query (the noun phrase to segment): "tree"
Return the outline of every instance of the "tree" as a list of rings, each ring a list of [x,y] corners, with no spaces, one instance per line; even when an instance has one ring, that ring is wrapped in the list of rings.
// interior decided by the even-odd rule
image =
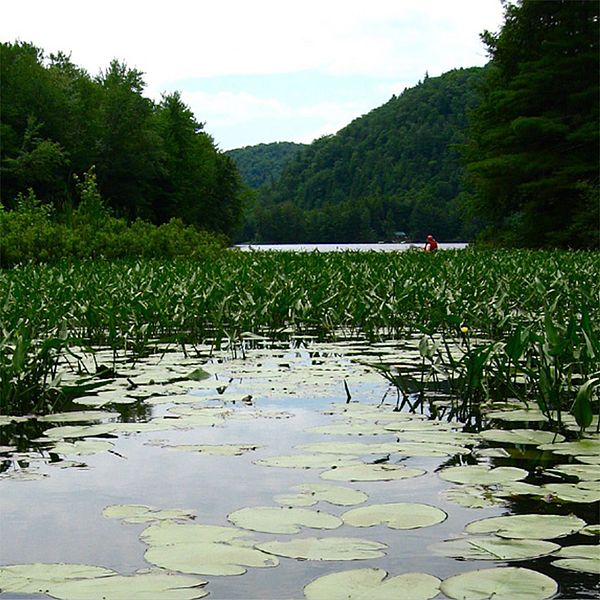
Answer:
[[[505,21],[497,36],[486,31],[482,37],[492,58],[479,108],[473,113],[466,152],[468,172],[476,190],[469,203],[471,213],[485,218],[490,225],[488,232],[499,243],[507,245],[597,247],[599,243],[598,218],[590,201],[590,189],[598,190],[598,116],[599,2],[587,0],[522,0],[517,4],[505,3]]]

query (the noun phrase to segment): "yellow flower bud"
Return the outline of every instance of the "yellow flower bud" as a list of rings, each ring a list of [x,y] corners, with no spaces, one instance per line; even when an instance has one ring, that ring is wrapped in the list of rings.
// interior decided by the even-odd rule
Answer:
[[[461,325],[460,331],[464,334],[468,333],[469,329],[468,327],[463,325],[462,327]]]

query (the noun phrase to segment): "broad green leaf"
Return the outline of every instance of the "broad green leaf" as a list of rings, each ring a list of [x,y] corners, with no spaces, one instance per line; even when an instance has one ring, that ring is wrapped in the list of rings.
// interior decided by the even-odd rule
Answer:
[[[44,563],[34,563],[3,566],[0,567],[0,591],[5,592],[33,594],[42,593],[52,584],[58,584],[73,579],[88,579],[106,577],[116,575],[115,571],[101,567],[82,564]]]
[[[403,465],[389,464],[364,464],[360,464],[343,466],[323,472],[320,476],[322,479],[336,481],[387,481],[412,478],[424,475],[426,471],[416,468],[407,467]]]
[[[590,455],[597,456],[600,452],[600,438],[584,438],[576,441],[546,444],[539,446],[539,450],[551,451],[556,454],[577,456],[578,455]]]
[[[359,538],[330,537],[326,538],[298,538],[283,542],[276,541],[256,543],[256,548],[269,554],[291,558],[310,560],[335,560],[344,561],[379,558],[386,554],[383,550],[387,548],[385,544]]]
[[[112,449],[114,446],[111,442],[95,440],[78,440],[74,442],[68,442],[64,441],[56,443],[53,447],[49,448],[49,452],[65,455],[90,455],[108,451]]]
[[[485,488],[480,486],[469,486],[463,485],[459,487],[453,487],[443,491],[442,495],[449,501],[468,508],[488,508],[494,506],[505,504],[505,500],[499,497]]]
[[[187,543],[202,542],[228,543],[248,546],[252,543],[245,539],[250,533],[233,527],[225,527],[200,524],[187,524],[175,523],[171,521],[166,521],[154,524],[148,527],[141,533],[140,537],[142,541],[151,546],[160,546]]]
[[[493,468],[483,465],[470,465],[464,466],[450,467],[443,469],[438,473],[441,478],[447,481],[460,484],[478,485],[491,485],[503,483],[509,481],[517,481],[523,479],[529,475],[528,471],[514,467],[497,467]]]
[[[249,507],[234,512],[228,515],[228,520],[236,526],[254,531],[269,533],[297,533],[302,526],[311,528],[324,529],[334,529],[342,525],[342,520],[338,517],[324,512],[311,510],[303,508],[275,507]]]
[[[469,523],[465,528],[466,532],[475,534],[484,533],[494,533],[503,538],[526,539],[551,539],[566,536],[577,532],[586,525],[585,521],[573,515],[563,516],[559,515],[528,514],[494,517],[483,519]]]
[[[600,486],[595,486],[595,489],[587,489],[574,484],[562,483],[557,483],[553,484],[544,484],[542,487],[549,495],[558,500],[569,503],[592,503],[600,501]]]
[[[493,536],[487,537],[473,537],[454,539],[434,544],[428,547],[435,553],[454,558],[477,560],[490,560],[503,561],[532,559],[551,554],[561,548],[557,543],[539,540],[504,539]]]
[[[385,524],[392,529],[413,529],[432,526],[445,520],[447,516],[445,512],[438,508],[429,505],[417,503],[389,503],[366,506],[346,511],[342,516],[344,523],[356,527],[369,527],[380,524]]]
[[[600,468],[594,464],[561,464],[555,466],[548,470],[550,472],[563,474],[575,477],[582,480],[595,481],[600,480]]]
[[[596,574],[600,574],[600,560],[597,558],[592,559],[588,558],[569,558],[567,559],[559,559],[552,562],[552,566],[574,571]]]
[[[362,503],[369,498],[364,492],[350,488],[325,484],[315,484],[296,485],[293,489],[299,492],[295,494],[288,494],[275,496],[275,499],[278,503],[291,506],[311,506],[320,501],[327,502],[331,504],[343,506],[349,506]]]
[[[542,430],[522,429],[513,429],[509,430],[495,429],[489,429],[479,433],[484,440],[489,441],[519,445],[535,445],[562,442],[565,438],[560,434]]]
[[[151,546],[146,552],[144,556],[148,562],[164,569],[199,575],[240,575],[245,573],[248,567],[260,568],[277,566],[279,560],[256,549],[235,544],[230,544],[219,542],[198,542],[188,543],[174,543],[169,545]]]
[[[157,510],[145,505],[124,504],[122,505],[109,505],[103,509],[103,515],[108,518],[122,519],[125,523],[143,523],[168,520],[187,520],[194,519],[195,515],[192,511],[181,509],[173,509]]]
[[[63,600],[121,600],[128,598],[139,600],[194,600],[207,596],[208,592],[200,588],[208,582],[197,578],[171,574],[153,573],[142,573],[129,576],[116,575],[93,579],[73,580],[60,584],[53,584],[49,586],[48,592],[51,596]]]
[[[391,600],[429,600],[439,594],[440,579],[424,573],[406,573],[393,577],[389,577],[387,572],[381,569],[371,568],[369,569],[358,569],[325,575],[313,581],[304,588],[304,595],[309,600]]]
[[[491,569],[483,569],[459,574],[445,579],[440,586],[441,591],[450,598],[456,600],[508,600],[544,600],[550,598],[558,592],[558,585],[554,580],[538,572],[518,567],[500,567]]]

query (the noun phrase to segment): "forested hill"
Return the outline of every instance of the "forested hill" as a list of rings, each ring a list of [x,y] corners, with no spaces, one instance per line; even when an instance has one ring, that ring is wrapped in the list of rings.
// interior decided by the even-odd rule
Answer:
[[[261,144],[230,150],[225,153],[234,160],[243,179],[251,188],[257,188],[267,183],[272,183],[278,179],[286,163],[290,161],[306,145],[292,142],[273,142],[275,143]]]
[[[372,241],[391,237],[394,231],[405,231],[412,239],[420,239],[430,231],[444,241],[471,238],[474,226],[462,218],[459,203],[463,188],[461,181],[463,171],[456,145],[463,143],[467,124],[467,111],[477,103],[476,88],[482,78],[483,68],[452,70],[440,77],[429,78],[348,125],[336,134],[318,139],[287,164],[278,180],[260,190],[257,204],[245,232],[246,237],[269,241]]]

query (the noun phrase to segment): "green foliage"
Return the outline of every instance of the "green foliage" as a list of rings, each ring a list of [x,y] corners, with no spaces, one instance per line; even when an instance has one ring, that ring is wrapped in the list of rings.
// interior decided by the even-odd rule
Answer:
[[[188,257],[208,256],[220,252],[227,240],[222,236],[198,230],[174,218],[158,226],[139,220],[130,225],[123,219],[114,217],[98,192],[93,170],[84,175],[83,181],[77,184],[82,200],[73,212],[71,225],[58,221],[53,207],[39,201],[31,189],[27,195],[19,194],[14,209],[9,211],[0,205],[0,267],[7,267],[30,262],[36,263],[55,262],[63,258],[78,258],[171,257],[183,256]]]
[[[504,25],[497,36],[486,32],[483,37],[492,58],[482,90],[482,103],[473,114],[465,153],[470,177],[477,191],[469,200],[470,212],[485,218],[490,225],[485,236],[500,245],[537,247],[546,246],[597,248],[600,243],[598,232],[598,197],[599,129],[598,106],[599,80],[599,3],[587,0],[522,0],[516,4],[506,4]]]
[[[410,238],[420,240],[432,232],[445,241],[461,240],[472,233],[473,224],[462,219],[459,201],[465,189],[461,181],[462,170],[456,145],[463,142],[468,110],[477,103],[476,87],[483,76],[480,68],[454,70],[436,78],[427,78],[422,83],[351,123],[335,135],[321,138],[304,148],[286,164],[279,179],[259,189],[259,200],[246,217],[255,225],[254,238],[258,241],[373,241],[390,238],[397,230],[406,231]],[[294,227],[288,232],[281,218],[293,211],[286,203],[294,205]]]
[[[267,144],[260,144],[232,150],[226,152],[235,162],[242,178],[246,184],[252,188],[257,188],[265,184],[274,183],[279,177],[285,165],[303,149],[306,145],[290,142],[276,142]]]
[[[105,345],[115,350],[134,349],[139,352],[156,342],[239,344],[247,332],[278,338],[284,332],[331,338],[404,339],[419,335],[422,365],[415,373],[414,365],[386,371],[406,397],[428,390],[452,394],[454,415],[466,419],[476,414],[481,403],[516,398],[538,406],[558,427],[570,410],[582,427],[597,410],[600,305],[591,282],[599,279],[600,267],[597,254],[587,252],[463,251],[428,254],[422,252],[270,253],[230,251],[212,252],[208,249],[190,259],[63,262],[48,266],[22,265],[0,272],[0,326],[6,333],[6,381],[13,381],[11,362],[21,330],[38,345],[47,339],[64,338],[64,349],[77,345]],[[185,243],[181,224],[173,222],[163,229],[137,222],[129,239],[125,229],[114,240],[122,239],[141,256],[149,249],[160,247],[162,253],[176,257]],[[33,370],[38,346],[28,345],[26,362]]]
[[[160,224],[176,218],[202,229],[214,231],[230,237],[238,225],[241,214],[240,180],[235,166],[214,144],[177,93],[165,96],[158,104],[143,96],[145,86],[141,72],[115,60],[95,78],[76,66],[62,53],[46,58],[42,51],[31,44],[17,42],[0,44],[0,74],[2,82],[2,102],[0,108],[0,174],[2,178],[1,201],[6,208],[13,209],[16,196],[32,189],[36,197],[60,211],[76,205],[79,193],[70,174],[88,172],[95,166],[95,185],[114,215],[133,221],[138,218]]]

